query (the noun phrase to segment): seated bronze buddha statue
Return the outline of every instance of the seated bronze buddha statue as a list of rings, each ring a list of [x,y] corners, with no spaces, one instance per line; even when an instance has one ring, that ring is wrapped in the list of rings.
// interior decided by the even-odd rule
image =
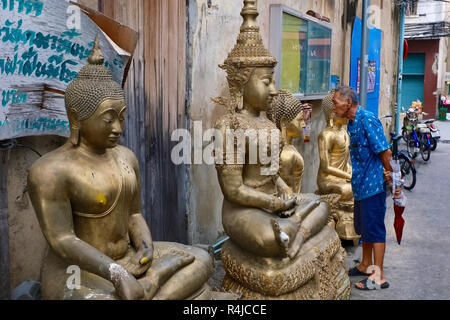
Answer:
[[[343,126],[348,124],[348,120],[337,117],[333,110],[333,104],[332,99],[335,91],[334,89],[322,100],[322,109],[325,115],[327,122],[327,126],[319,135],[318,141],[320,162],[317,178],[317,182],[319,189],[319,193],[323,195],[338,195],[330,199],[330,205],[333,217],[336,223],[335,227],[337,232],[341,239],[348,240],[353,240],[356,244],[360,237],[356,233],[354,229],[353,212],[353,196],[351,184],[352,168],[349,160],[350,154],[350,140],[347,132]]]
[[[236,45],[221,67],[226,71],[230,94],[229,99],[223,97],[213,100],[228,107],[229,113],[218,119],[214,127],[222,133],[223,141],[223,159],[233,159],[216,164],[219,183],[224,196],[222,212],[222,222],[225,231],[230,238],[222,247],[222,260],[226,273],[223,284],[226,290],[242,293],[244,299],[338,298],[348,293],[348,278],[343,267],[342,248],[335,231],[327,226],[330,211],[326,202],[322,202],[317,195],[295,193],[281,177],[277,166],[276,170],[261,158],[261,149],[279,160],[279,145],[270,143],[280,132],[274,123],[268,119],[265,115],[277,94],[273,78],[276,59],[264,48],[256,20],[258,14],[254,0],[244,0],[244,7],[241,13],[244,19]],[[246,139],[243,145],[228,133],[242,131],[253,130],[257,132],[257,137]],[[314,267],[315,263],[324,259],[328,262],[318,270]],[[258,156],[253,159],[251,150],[256,142]],[[315,282],[314,276],[320,284],[318,289]],[[319,280],[327,278],[330,282]]]
[[[292,190],[294,193],[299,194],[301,191],[301,186],[304,169],[304,161],[302,156],[293,144],[293,140],[302,137],[304,128],[306,127],[305,117],[310,117],[312,109],[310,104],[303,104],[290,93],[285,90],[279,90],[278,95],[274,98],[273,102],[267,111],[267,115],[270,120],[276,124],[277,128],[281,131],[282,148],[280,155],[280,168],[279,172],[280,176]]]
[[[115,82],[109,69],[103,66],[103,57],[96,39],[94,48],[89,58],[89,64],[80,71],[77,78],[70,83],[65,94],[66,107],[70,125],[70,138],[65,145],[45,155],[32,166],[28,178],[30,197],[44,235],[48,242],[49,249],[43,263],[42,274],[42,294],[44,299],[181,299],[208,298],[209,291],[206,282],[213,270],[213,263],[209,254],[200,248],[167,242],[153,242],[149,229],[143,217],[141,207],[140,178],[138,161],[132,151],[118,144],[123,129],[126,110],[124,94],[121,86]],[[73,265],[80,268],[82,277],[78,287],[68,286],[68,267]]]

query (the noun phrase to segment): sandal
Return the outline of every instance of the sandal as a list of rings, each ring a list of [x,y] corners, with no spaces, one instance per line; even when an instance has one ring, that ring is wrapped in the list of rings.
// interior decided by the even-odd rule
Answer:
[[[348,275],[349,276],[365,276],[367,277],[371,275],[372,274],[365,273],[361,271],[358,269],[356,268],[358,267],[353,267],[353,268],[349,270]]]
[[[387,281],[382,284],[381,285],[377,284],[368,278],[367,278],[357,283],[363,284],[363,288],[361,288],[355,285],[355,289],[356,288],[360,290],[375,290],[379,288],[381,289],[385,289],[389,288],[389,284]],[[370,289],[367,284],[368,281],[371,281]]]

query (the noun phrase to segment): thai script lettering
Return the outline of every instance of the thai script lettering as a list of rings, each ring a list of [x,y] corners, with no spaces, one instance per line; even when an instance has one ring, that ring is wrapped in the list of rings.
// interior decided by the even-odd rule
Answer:
[[[87,59],[91,52],[93,46],[93,42],[89,43],[89,48],[84,47],[84,46],[72,41],[74,38],[82,35],[74,30],[65,31],[59,36],[48,34],[31,30],[24,30],[21,28],[24,20],[21,19],[16,22],[12,22],[8,20],[5,21],[4,26],[0,28],[0,36],[3,43],[8,42],[12,44],[35,46],[39,49],[49,49],[61,53],[69,54],[81,60]]]
[[[21,120],[20,123],[19,129],[24,130],[30,130],[43,131],[41,132],[48,131],[52,131],[65,132],[70,129],[68,121],[63,120],[59,119],[40,118],[38,119],[29,119]]]
[[[0,9],[12,11],[17,10],[18,13],[23,13],[23,12],[27,15],[33,12],[35,12],[36,17],[41,15],[43,10],[44,5],[42,1],[38,0],[1,0],[0,5]]]
[[[3,126],[8,126],[10,122],[6,119],[2,122],[0,119],[0,128],[5,127]]]
[[[121,71],[120,70],[124,68],[124,63],[119,54],[116,54],[116,58],[114,58],[112,63],[105,61],[104,66],[110,69],[113,74],[114,74]]]
[[[70,129],[69,121],[53,118],[40,117],[42,118],[30,119],[13,120],[11,121],[6,119],[2,122],[0,119],[0,129],[3,127],[8,127],[13,128],[13,132],[28,131],[35,131],[42,132],[51,131],[62,134],[68,134]]]
[[[21,92],[16,91],[18,90],[3,90],[2,93],[2,106],[4,107],[9,103],[23,103],[27,102],[27,93]]]
[[[69,67],[78,65],[78,62],[71,60],[64,60],[63,54],[59,55],[53,55],[48,58],[46,62],[39,62],[39,53],[31,47],[21,55],[17,51],[11,59],[10,57],[0,59],[0,74],[12,75],[14,74],[28,76],[55,78],[63,82],[69,83],[71,81],[77,76],[77,72],[69,69]],[[18,51],[18,46],[14,49]]]

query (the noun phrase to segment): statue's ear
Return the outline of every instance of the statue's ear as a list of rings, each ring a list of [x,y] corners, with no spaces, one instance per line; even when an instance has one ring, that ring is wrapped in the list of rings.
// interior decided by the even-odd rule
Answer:
[[[67,113],[70,125],[70,138],[69,138],[71,142],[74,146],[78,146],[80,142],[80,122],[78,118],[78,115],[75,110],[71,109],[68,109]]]
[[[280,130],[283,137],[285,137],[289,134],[290,130],[290,120],[289,122],[286,118],[282,117],[280,121]]]
[[[280,120],[280,130],[283,131],[281,130],[286,129],[289,123],[285,117],[282,117]]]

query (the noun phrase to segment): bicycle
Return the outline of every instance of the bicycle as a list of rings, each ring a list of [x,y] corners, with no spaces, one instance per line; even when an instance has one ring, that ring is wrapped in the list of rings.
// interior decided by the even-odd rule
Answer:
[[[409,155],[409,151],[403,150],[398,151],[398,140],[402,139],[402,135],[395,136],[395,133],[391,133],[391,138],[392,142],[390,146],[394,160],[398,160],[400,165],[401,174],[404,181],[404,189],[411,191],[415,187],[416,181],[416,171],[413,159]]]
[[[417,133],[417,129],[415,125],[411,125],[411,129],[407,139],[407,150],[411,154],[413,159],[415,159],[420,151],[421,156],[424,161],[428,161],[430,159],[431,151],[431,143],[429,134],[425,132],[419,132],[419,136]]]
[[[404,189],[411,191],[415,187],[416,183],[416,171],[413,159],[409,151],[407,150],[398,150],[398,144],[399,140],[403,138],[403,134],[396,136],[395,133],[390,133],[391,139],[390,148],[392,152],[392,156],[394,160],[398,160],[399,161],[402,178],[404,181]],[[388,118],[392,118],[392,115],[387,115],[382,117],[384,119]]]
[[[406,142],[408,150],[412,155],[413,159],[417,157],[418,152],[420,152],[423,160],[427,162],[430,158],[431,151],[433,150],[433,145],[432,141],[431,132],[427,125],[424,121],[419,121],[419,115],[429,115],[424,112],[419,112],[419,108],[409,108],[406,114],[403,122],[402,133],[403,140]]]

